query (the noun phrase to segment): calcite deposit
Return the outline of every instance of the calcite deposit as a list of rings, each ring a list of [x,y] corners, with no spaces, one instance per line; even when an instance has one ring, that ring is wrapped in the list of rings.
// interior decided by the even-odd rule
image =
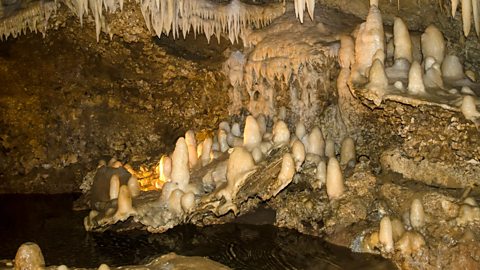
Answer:
[[[1,192],[54,192],[82,190],[83,194],[76,207],[91,210],[84,220],[85,230],[99,232],[141,229],[158,234],[185,223],[202,226],[229,222],[256,209],[260,204],[275,211],[275,225],[318,236],[358,252],[375,253],[391,260],[401,269],[480,269],[480,235],[480,104],[478,22],[478,1],[452,1],[262,1],[162,1],[133,2],[113,1],[72,1],[29,5],[15,15],[2,15],[1,37],[9,39],[0,45],[1,120],[0,151],[2,173]],[[32,35],[10,39],[31,25],[32,20],[43,34],[50,27],[44,40]],[[145,266],[154,268],[161,258]],[[177,260],[175,255],[166,255],[167,260]]]

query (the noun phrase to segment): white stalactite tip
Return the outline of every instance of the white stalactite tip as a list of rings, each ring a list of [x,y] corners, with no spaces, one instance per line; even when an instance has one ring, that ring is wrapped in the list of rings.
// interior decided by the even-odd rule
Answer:
[[[451,0],[451,13],[452,17],[455,17],[456,12],[458,7],[459,1],[460,0]]]
[[[463,29],[464,35],[466,38],[469,34],[471,29],[472,17],[472,1],[478,1],[476,0],[461,0],[462,8],[462,15]]]
[[[473,12],[474,22],[475,29],[477,36],[480,36],[480,21],[479,6],[480,4],[478,0],[472,0],[472,8]]]
[[[335,157],[331,157],[333,158],[329,158],[327,166],[326,187],[328,197],[332,200],[340,198],[343,194],[345,190],[344,183],[343,175],[341,171],[340,165]]]

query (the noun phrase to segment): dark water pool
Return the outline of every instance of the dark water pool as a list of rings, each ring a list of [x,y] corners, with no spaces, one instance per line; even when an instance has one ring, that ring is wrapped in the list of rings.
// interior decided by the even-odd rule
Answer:
[[[42,249],[47,265],[65,265],[79,267],[96,267],[103,262],[112,265],[123,265],[144,263],[153,257],[170,252],[185,255],[205,256],[236,269],[396,269],[390,262],[376,256],[352,253],[347,249],[331,245],[318,238],[307,236],[292,230],[282,229],[267,225],[230,224],[200,228],[193,226],[180,226],[163,234],[149,234],[141,231],[137,231],[120,234],[116,233],[86,233],[83,228],[83,218],[87,212],[75,212],[71,210],[75,195],[0,195],[0,259],[13,259],[20,243],[31,241],[38,243]]]

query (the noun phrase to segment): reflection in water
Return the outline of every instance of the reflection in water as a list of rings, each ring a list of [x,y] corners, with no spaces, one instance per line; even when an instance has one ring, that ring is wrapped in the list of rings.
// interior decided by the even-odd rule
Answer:
[[[71,211],[74,196],[70,195],[42,196],[38,195],[0,195],[0,238],[3,242],[0,246],[0,259],[13,258],[19,245],[27,241],[34,241],[40,245],[48,265],[58,265],[62,264],[79,267],[97,267],[101,263],[112,265],[122,265],[143,263],[156,256],[173,251],[181,255],[205,256],[236,269],[395,269],[391,263],[379,257],[352,253],[347,249],[328,244],[318,238],[307,236],[292,230],[280,229],[270,225],[227,224],[200,228],[190,225],[180,226],[162,234],[149,234],[142,231],[135,231],[121,234],[108,232],[102,234],[86,233],[83,228],[83,217],[88,213]]]

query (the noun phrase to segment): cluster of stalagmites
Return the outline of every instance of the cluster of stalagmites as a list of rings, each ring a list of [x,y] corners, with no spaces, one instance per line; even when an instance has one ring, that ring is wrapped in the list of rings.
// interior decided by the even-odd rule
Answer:
[[[424,235],[426,235],[426,227],[428,223],[435,222],[427,217],[424,208],[424,204],[420,198],[414,198],[411,202],[409,210],[404,213],[401,218],[385,215],[381,218],[378,230],[371,231],[363,236],[362,247],[362,251],[373,252],[380,251],[384,254],[390,254],[398,252],[404,256],[414,256],[422,253],[426,245],[426,241]],[[458,216],[454,219],[450,221],[450,225],[462,227],[474,226],[480,222],[480,209],[474,198],[469,197],[458,203]],[[469,237],[469,230],[465,228],[465,232],[462,238]]]
[[[480,116],[477,106],[480,102],[476,92],[479,88],[474,71],[469,70],[465,71],[458,57],[451,52],[447,52],[444,38],[440,30],[433,25],[428,26],[421,36],[410,35],[408,28],[400,18],[396,18],[394,22],[393,35],[386,35],[383,28],[382,17],[376,1],[371,1],[371,6],[366,22],[362,23],[352,35],[343,37],[340,59],[343,59],[343,67],[352,69],[350,79],[354,88],[363,87],[367,88],[368,93],[363,94],[378,106],[385,98],[413,105],[426,104],[439,106],[453,110],[460,110],[466,118],[475,122],[479,122]]]
[[[329,199],[338,199],[345,191],[342,168],[354,165],[356,160],[354,141],[348,137],[343,140],[338,162],[333,139],[325,140],[319,127],[314,127],[309,133],[300,121],[296,126],[295,132],[291,134],[287,124],[279,118],[271,126],[272,120],[262,115],[256,117],[248,116],[242,126],[238,123],[221,122],[213,136],[208,136],[201,141],[197,141],[194,131],[187,131],[184,137],[178,139],[173,153],[162,157],[159,164],[160,178],[166,181],[157,200],[158,211],[182,219],[195,211],[198,204],[207,200],[214,200],[212,212],[219,216],[231,212],[238,215],[238,206],[235,202],[236,195],[250,176],[258,170],[260,164],[273,150],[287,147],[289,150],[283,155],[281,164],[271,196],[275,196],[291,182],[296,172],[302,170],[302,165],[306,162],[313,163],[317,168],[313,186],[318,189],[325,186]],[[90,229],[95,228],[99,211],[103,211],[102,216],[109,216],[114,222],[123,221],[132,216],[138,218],[139,213],[132,203],[132,198],[141,194],[136,176],[129,177],[112,174],[109,184],[109,199],[117,209],[93,209],[85,220],[85,228]],[[124,166],[118,161],[113,160],[100,166],[107,166],[112,170]],[[201,172],[201,181],[192,181],[192,175],[197,175]]]

